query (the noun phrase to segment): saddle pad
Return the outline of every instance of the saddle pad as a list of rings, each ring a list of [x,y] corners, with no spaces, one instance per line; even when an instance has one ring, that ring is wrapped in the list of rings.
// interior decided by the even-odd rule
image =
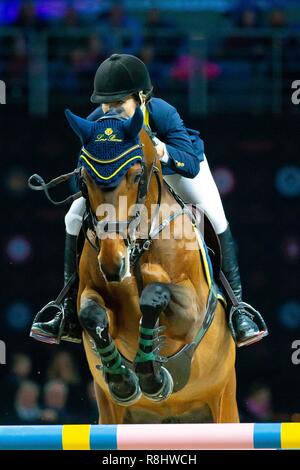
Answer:
[[[193,228],[196,236],[199,248],[201,259],[204,269],[206,280],[209,288],[211,288],[212,283],[214,282],[218,289],[217,292],[217,296],[222,302],[226,307],[227,303],[225,297],[220,287],[214,278],[212,265],[210,257],[208,251],[207,246],[204,241],[203,237],[200,231],[197,226],[193,223]]]

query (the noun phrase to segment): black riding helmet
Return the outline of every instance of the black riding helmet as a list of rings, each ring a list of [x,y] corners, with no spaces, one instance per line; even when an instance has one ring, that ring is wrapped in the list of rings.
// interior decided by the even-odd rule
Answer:
[[[140,59],[135,56],[126,54],[114,54],[101,63],[96,72],[94,80],[94,91],[91,97],[91,102],[97,104],[107,103],[121,100],[127,96],[137,94],[142,91],[145,96],[146,100],[150,98],[153,88],[147,67]]]

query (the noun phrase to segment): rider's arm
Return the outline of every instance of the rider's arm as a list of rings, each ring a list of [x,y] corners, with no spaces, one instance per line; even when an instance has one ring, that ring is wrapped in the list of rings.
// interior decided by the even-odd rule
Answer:
[[[167,114],[164,118],[163,128],[164,130],[163,135],[158,135],[166,145],[166,149],[168,158],[162,160],[162,164],[165,165],[177,173],[189,178],[193,178],[199,173],[199,165],[203,158],[203,154],[195,151],[190,137],[183,123],[183,122],[175,108],[169,105]],[[167,160],[165,164],[163,160]]]
[[[160,100],[161,105],[163,103],[162,113],[158,112],[156,120],[157,122],[155,127],[162,130],[158,133],[165,144],[166,151],[164,156],[161,161],[163,165],[167,166],[177,173],[189,178],[193,178],[198,174],[200,162],[203,158],[203,154],[195,151],[191,141],[191,139],[176,109],[172,106]],[[95,121],[104,115],[101,107],[97,107],[87,118],[89,120]]]

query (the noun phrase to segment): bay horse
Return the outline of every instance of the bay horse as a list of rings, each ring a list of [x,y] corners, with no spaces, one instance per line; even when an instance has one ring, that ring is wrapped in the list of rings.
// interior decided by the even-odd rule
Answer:
[[[118,115],[104,118],[92,123],[66,111],[67,118],[83,144],[80,157],[82,165],[80,184],[87,206],[86,218],[88,228],[79,267],[78,314],[83,331],[83,342],[87,359],[94,381],[101,424],[146,423],[239,422],[236,398],[235,345],[228,327],[224,305],[218,297],[214,283],[207,271],[207,258],[197,250],[186,248],[192,239],[197,245],[202,243],[193,221],[164,183],[162,171],[151,137],[143,126],[143,114],[139,106],[131,118],[121,120]],[[116,208],[116,220],[109,225],[98,211],[105,203]],[[175,223],[179,220],[189,227],[189,234],[183,234],[181,238],[175,236]],[[136,235],[144,210],[147,230],[146,236],[141,241]],[[126,197],[127,206],[143,206],[133,215],[119,205],[120,197]],[[161,213],[162,207],[172,208],[174,215],[164,219]],[[154,237],[153,232],[163,234],[167,225],[169,229],[169,237]],[[153,216],[150,209],[151,204],[158,208]],[[164,330],[165,344],[160,334]],[[109,184],[114,179],[114,185]]]

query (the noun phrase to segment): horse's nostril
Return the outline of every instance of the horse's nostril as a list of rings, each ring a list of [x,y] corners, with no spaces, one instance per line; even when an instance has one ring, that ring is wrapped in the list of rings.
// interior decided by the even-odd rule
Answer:
[[[125,257],[123,257],[120,262],[118,266],[115,266],[115,269],[110,266],[108,267],[104,266],[100,263],[99,262],[100,269],[104,276],[108,283],[109,282],[118,282],[122,281],[126,271],[126,261]]]
[[[118,274],[114,275],[116,274],[106,274],[105,277],[108,283],[109,282],[120,282],[121,280],[120,275]]]

